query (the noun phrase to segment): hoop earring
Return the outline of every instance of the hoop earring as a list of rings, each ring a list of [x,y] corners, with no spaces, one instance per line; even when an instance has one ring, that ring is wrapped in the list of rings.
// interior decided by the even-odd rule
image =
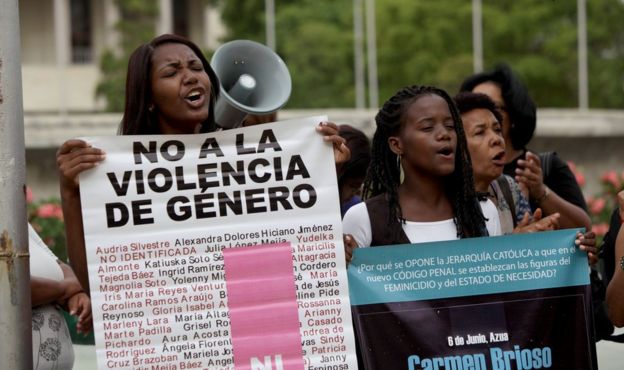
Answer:
[[[404,181],[405,174],[404,173],[402,165],[402,156],[403,155],[399,154],[397,156],[397,164],[399,175],[399,185],[403,183]]]

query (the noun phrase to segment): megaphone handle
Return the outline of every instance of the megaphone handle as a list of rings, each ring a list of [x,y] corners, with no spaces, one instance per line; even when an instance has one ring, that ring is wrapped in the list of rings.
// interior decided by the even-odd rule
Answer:
[[[243,104],[247,105],[248,101],[247,100],[256,87],[256,82],[255,78],[248,74],[242,74],[238,79],[231,89],[228,90],[228,94],[235,100]]]
[[[216,124],[220,127],[225,130],[240,127],[247,113],[239,110],[235,107],[228,103],[227,99],[219,98],[215,106],[215,114]]]

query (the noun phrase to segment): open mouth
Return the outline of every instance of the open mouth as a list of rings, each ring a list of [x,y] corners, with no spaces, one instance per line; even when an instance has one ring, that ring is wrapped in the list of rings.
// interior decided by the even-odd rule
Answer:
[[[441,149],[440,149],[437,153],[444,156],[450,156],[454,154],[454,150],[450,147],[445,147]]]
[[[198,101],[201,97],[202,96],[201,92],[196,90],[187,95],[185,98],[186,99],[192,102]]]
[[[505,152],[503,151],[502,151],[498,153],[492,158],[492,161],[494,164],[503,166],[505,164],[504,161]]]

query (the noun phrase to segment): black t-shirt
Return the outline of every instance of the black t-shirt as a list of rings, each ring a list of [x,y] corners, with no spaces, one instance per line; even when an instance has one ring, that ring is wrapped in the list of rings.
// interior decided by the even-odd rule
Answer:
[[[556,152],[550,152],[550,165],[548,171],[544,171],[546,163],[542,163],[542,168],[544,175],[544,184],[552,191],[565,200],[580,207],[587,212],[587,206],[582,192],[573,173],[569,168],[566,162],[559,157]],[[518,157],[511,162],[505,165],[504,169],[504,173],[515,178],[515,171],[518,166],[517,161],[525,158],[526,149],[522,155]],[[534,212],[538,205],[531,201],[531,207]]]

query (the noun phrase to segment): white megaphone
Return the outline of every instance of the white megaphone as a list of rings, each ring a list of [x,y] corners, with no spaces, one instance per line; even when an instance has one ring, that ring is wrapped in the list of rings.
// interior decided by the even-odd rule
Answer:
[[[224,44],[216,50],[211,61],[211,65],[220,82],[220,93],[215,106],[215,121],[220,128],[227,129],[239,127],[247,114],[260,115],[268,114],[276,111],[286,103],[290,95],[292,88],[291,78],[286,65],[280,57],[268,47],[259,43],[247,40],[236,40]]]

